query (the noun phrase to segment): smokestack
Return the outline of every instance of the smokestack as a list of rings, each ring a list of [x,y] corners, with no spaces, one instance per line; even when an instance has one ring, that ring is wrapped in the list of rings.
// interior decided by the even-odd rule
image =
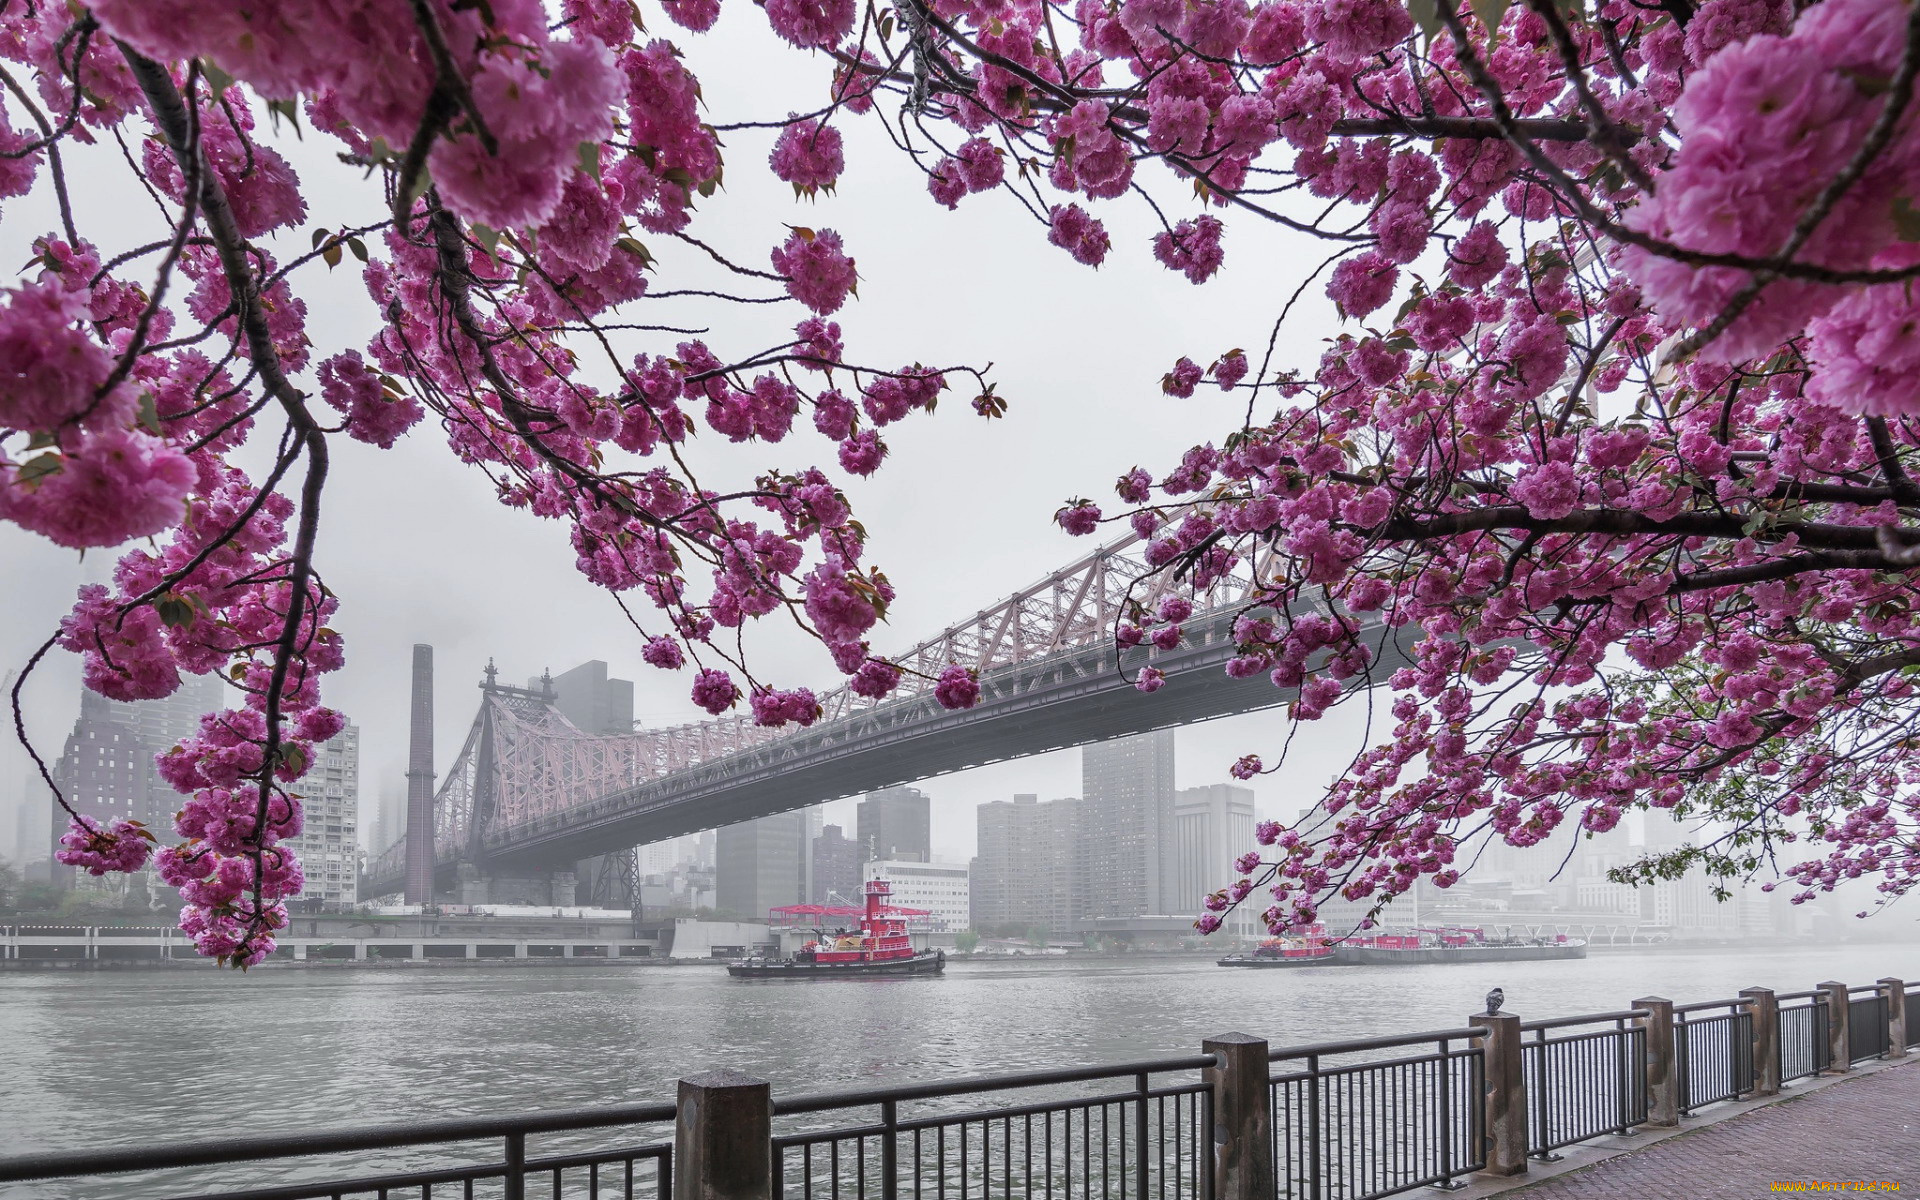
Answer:
[[[416,644],[413,649],[409,768],[407,772],[408,787],[406,811],[405,903],[426,905],[432,901],[434,875],[433,670],[433,653],[431,645]]]

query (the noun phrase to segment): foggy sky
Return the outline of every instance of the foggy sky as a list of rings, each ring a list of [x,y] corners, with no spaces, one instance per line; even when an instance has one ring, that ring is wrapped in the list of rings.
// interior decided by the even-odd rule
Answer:
[[[903,649],[1040,578],[1090,548],[1051,523],[1063,500],[1088,495],[1113,510],[1112,480],[1137,464],[1161,474],[1193,443],[1222,437],[1238,424],[1245,404],[1208,386],[1189,401],[1162,396],[1158,380],[1183,353],[1204,365],[1229,348],[1245,347],[1257,368],[1278,309],[1326,254],[1325,245],[1243,216],[1230,217],[1223,271],[1199,288],[1151,261],[1152,213],[1135,199],[1093,206],[1113,234],[1114,252],[1096,273],[1045,242],[1045,229],[1003,193],[968,197],[951,213],[930,200],[922,176],[868,118],[842,118],[849,164],[836,195],[802,203],[765,168],[770,131],[725,134],[726,189],[702,204],[690,231],[740,263],[764,269],[787,224],[839,229],[862,274],[859,297],[840,312],[849,359],[873,365],[991,363],[1009,418],[989,423],[970,413],[970,391],[948,392],[935,416],[918,415],[885,431],[893,453],[875,478],[844,483],[871,535],[871,555],[901,592],[873,643],[880,653]],[[636,684],[636,715],[654,726],[702,717],[686,700],[689,672],[662,673],[639,661],[640,640],[611,600],[575,572],[565,526],[499,507],[483,474],[454,461],[431,417],[389,452],[337,438],[318,552],[326,582],[339,594],[348,665],[324,682],[324,698],[362,728],[362,839],[381,793],[403,790],[409,646],[424,641],[436,647],[436,767],[443,775],[477,708],[476,684],[490,656],[510,682],[598,657]],[[777,43],[756,7],[736,4],[707,36],[669,30],[702,80],[710,122],[777,118],[826,98],[827,66]],[[0,675],[21,665],[66,612],[80,583],[105,578],[118,550],[77,555],[0,525]],[[962,859],[973,852],[975,804],[1029,790],[1045,798],[1079,794],[1079,752],[1064,751],[923,783],[933,798],[937,851]],[[157,214],[109,145],[70,151],[80,228],[110,251],[157,236]],[[712,328],[706,339],[725,358],[781,343],[804,313],[797,304],[740,306],[673,300],[626,305],[618,319]],[[1285,774],[1256,781],[1262,814],[1290,816],[1307,806],[1359,745],[1364,704],[1352,704],[1306,732]],[[313,229],[377,218],[379,187],[333,159],[339,144],[313,133],[275,140],[303,176]],[[378,320],[351,259],[330,275],[316,265],[301,276],[316,361],[366,343]],[[1244,752],[1275,755],[1287,720],[1276,710],[1189,728],[1179,735],[1178,785],[1228,781],[1227,767]],[[804,416],[785,444],[730,446],[708,431],[691,450],[707,484],[818,462],[845,479]],[[27,686],[29,733],[51,761],[78,714],[78,659],[56,650]],[[819,647],[771,626],[749,639],[750,662],[763,680],[826,689],[840,680]],[[771,284],[727,281],[687,246],[642,234],[660,264],[653,287],[716,286],[767,296]],[[1316,283],[1280,343],[1275,366],[1310,366],[1336,326]],[[0,212],[0,258],[18,264],[56,223],[45,189]],[[1141,168],[1173,221],[1201,211],[1188,188],[1154,165]],[[10,738],[0,756],[0,808],[18,801],[27,786],[28,760]],[[677,336],[617,335],[621,354],[670,351]],[[310,245],[304,229],[269,242],[284,261]],[[851,822],[850,801],[825,819]]]

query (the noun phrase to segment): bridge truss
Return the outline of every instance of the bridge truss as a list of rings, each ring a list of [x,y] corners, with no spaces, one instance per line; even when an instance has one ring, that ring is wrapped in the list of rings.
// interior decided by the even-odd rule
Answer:
[[[903,782],[968,766],[1282,703],[1291,697],[1262,678],[1232,681],[1219,670],[1234,651],[1230,630],[1234,615],[1264,598],[1255,581],[1267,574],[1272,558],[1240,566],[1199,596],[1182,647],[1117,651],[1112,636],[1118,622],[1156,604],[1173,580],[1147,563],[1143,538],[1130,536],[1114,541],[996,604],[890,658],[906,671],[894,694],[875,702],[843,686],[821,697],[822,715],[811,727],[765,728],[745,714],[629,734],[591,735],[576,729],[541,693],[497,685],[489,673],[476,721],[435,798],[436,864],[488,863],[605,855],[591,886],[597,899],[621,904],[637,885],[638,867],[627,847],[835,798],[812,783],[781,786],[846,756],[914,747],[939,769],[886,768],[890,781]],[[1119,724],[1054,721],[1051,733],[1025,722],[1000,753],[976,748],[938,765],[928,737],[1042,708],[1114,705],[1123,694],[1128,711]],[[933,701],[934,678],[951,662],[971,667],[982,677],[982,701],[972,710],[948,713]],[[365,882],[370,895],[390,893],[402,876],[404,840],[370,865]],[[1121,673],[1156,665],[1169,676],[1165,695],[1141,696]],[[752,785],[768,793],[732,804],[719,802]],[[1200,701],[1180,698],[1198,687],[1219,694]]]

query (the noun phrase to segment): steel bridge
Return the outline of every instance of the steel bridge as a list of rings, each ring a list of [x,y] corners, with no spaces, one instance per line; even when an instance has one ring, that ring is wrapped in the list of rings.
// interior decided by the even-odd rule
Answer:
[[[1152,609],[1173,580],[1147,563],[1141,538],[1131,536],[1109,544],[1016,594],[892,658],[907,670],[896,693],[876,703],[843,687],[822,697],[823,715],[811,727],[763,728],[744,715],[622,735],[589,735],[572,726],[541,692],[496,684],[489,669],[478,714],[434,801],[435,867],[443,883],[462,862],[485,873],[562,870],[579,860],[990,763],[1277,706],[1297,695],[1274,686],[1264,672],[1237,680],[1223,670],[1235,653],[1233,619],[1257,601],[1254,577],[1269,578],[1270,559],[1244,565],[1202,594],[1179,647],[1117,649],[1114,626],[1136,603]],[[978,671],[981,699],[971,710],[948,711],[933,699],[933,679],[951,662]],[[1361,628],[1373,650],[1375,678],[1403,664],[1411,632],[1374,621]],[[399,892],[405,879],[405,840],[370,863],[361,894],[375,897]],[[1149,695],[1134,689],[1133,674],[1149,664],[1165,673],[1165,686]]]

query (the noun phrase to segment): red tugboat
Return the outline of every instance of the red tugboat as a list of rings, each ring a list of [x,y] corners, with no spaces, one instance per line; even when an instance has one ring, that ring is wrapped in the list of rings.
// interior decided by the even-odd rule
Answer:
[[[906,929],[905,914],[886,903],[892,892],[889,880],[870,880],[865,885],[865,910],[858,933],[824,934],[800,949],[791,959],[749,958],[728,964],[729,975],[740,978],[820,979],[860,975],[938,974],[944,970],[945,951],[937,950],[916,953]]]
[[[1217,961],[1220,966],[1266,969],[1329,965],[1336,962],[1334,948],[1329,942],[1324,925],[1316,923],[1297,934],[1264,940],[1250,954],[1231,954]]]

